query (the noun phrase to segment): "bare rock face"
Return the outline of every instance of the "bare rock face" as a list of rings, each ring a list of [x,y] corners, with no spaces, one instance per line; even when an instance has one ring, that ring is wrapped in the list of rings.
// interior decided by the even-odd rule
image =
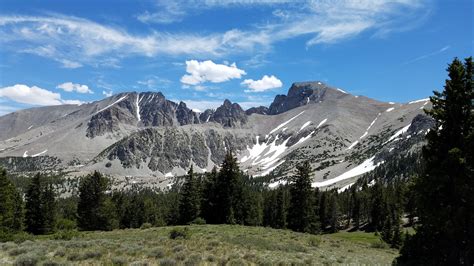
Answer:
[[[274,115],[279,114],[298,107],[311,103],[315,103],[323,101],[327,99],[332,99],[343,96],[347,93],[331,88],[321,82],[300,82],[298,83],[293,83],[289,90],[287,95],[277,95],[272,103],[269,108],[269,114]]]
[[[226,127],[239,127],[247,123],[247,116],[244,110],[240,106],[240,105],[236,103],[232,103],[226,99],[223,104],[215,110],[210,119],[210,121],[216,122]]]
[[[251,115],[255,113],[256,114],[266,115],[269,114],[269,108],[264,106],[260,106],[258,107],[254,107],[250,108],[245,111],[246,115]]]

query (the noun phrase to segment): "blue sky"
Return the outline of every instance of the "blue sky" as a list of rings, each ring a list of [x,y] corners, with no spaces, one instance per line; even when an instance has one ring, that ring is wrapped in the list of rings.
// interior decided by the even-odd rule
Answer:
[[[157,0],[73,1],[52,0],[32,1],[2,0],[0,4],[0,115],[20,109],[35,106],[88,102],[102,99],[108,95],[126,91],[161,91],[168,98],[175,101],[184,100],[190,107],[201,109],[219,106],[225,98],[241,103],[244,108],[269,104],[276,94],[285,94],[293,82],[319,80],[357,95],[363,95],[386,101],[404,102],[429,96],[434,89],[441,89],[446,78],[446,66],[455,56],[463,58],[473,54],[474,38],[473,4],[471,0],[379,0],[251,1],[247,0],[223,1],[161,1]]]

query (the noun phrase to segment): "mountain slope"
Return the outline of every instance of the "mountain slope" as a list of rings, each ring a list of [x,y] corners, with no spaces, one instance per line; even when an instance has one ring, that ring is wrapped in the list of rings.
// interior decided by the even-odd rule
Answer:
[[[37,108],[21,111],[0,117],[0,127],[9,129],[0,133],[0,158],[23,157],[27,160],[31,157],[52,157],[49,161],[59,162],[57,168],[82,174],[95,170],[99,170],[111,175],[140,177],[164,181],[174,175],[182,175],[193,164],[198,171],[207,171],[220,164],[225,152],[230,149],[237,155],[242,168],[253,176],[273,175],[274,182],[271,186],[284,182],[300,161],[309,160],[315,170],[313,185],[319,187],[342,186],[354,181],[359,175],[369,171],[391,157],[387,155],[397,151],[401,144],[410,147],[399,152],[417,151],[424,140],[423,136],[431,126],[429,120],[423,118],[423,107],[429,107],[426,99],[405,104],[385,103],[361,96],[355,96],[318,82],[302,82],[293,84],[286,95],[277,95],[269,108],[264,107],[252,108],[245,111],[237,104],[226,100],[218,109],[195,113],[182,102],[178,104],[168,100],[160,93],[122,93],[100,101],[78,106],[73,105]],[[6,167],[12,168],[12,160],[0,159]],[[16,171],[21,172],[23,168],[14,166]]]

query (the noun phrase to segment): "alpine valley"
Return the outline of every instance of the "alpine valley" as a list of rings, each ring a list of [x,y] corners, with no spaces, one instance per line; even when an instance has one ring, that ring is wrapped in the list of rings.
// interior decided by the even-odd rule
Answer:
[[[40,171],[61,172],[71,176],[84,175],[96,170],[117,178],[126,178],[148,186],[164,187],[173,182],[175,176],[184,175],[191,165],[197,173],[209,171],[215,166],[219,166],[228,150],[232,150],[237,157],[243,170],[254,177],[267,177],[266,184],[272,187],[285,182],[301,161],[309,160],[314,170],[312,174],[313,186],[323,188],[348,187],[358,178],[379,166],[420,151],[426,134],[433,125],[433,121],[425,115],[423,109],[431,106],[428,98],[407,103],[382,102],[362,96],[353,95],[318,81],[294,83],[289,89],[287,95],[277,95],[269,107],[262,106],[243,110],[239,104],[225,100],[218,109],[195,112],[183,102],[176,103],[166,99],[161,92],[121,93],[99,101],[80,105],[63,105],[26,109],[0,117],[0,164],[10,172],[24,174]]]

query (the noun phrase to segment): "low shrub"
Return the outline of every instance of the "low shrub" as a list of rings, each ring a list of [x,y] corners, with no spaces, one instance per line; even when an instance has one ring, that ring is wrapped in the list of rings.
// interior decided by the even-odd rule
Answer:
[[[321,239],[320,238],[315,236],[311,236],[308,241],[310,246],[315,247],[319,247],[321,243]]]
[[[152,224],[150,223],[143,223],[140,228],[141,229],[148,229],[152,227]]]
[[[165,256],[165,252],[164,250],[160,248],[158,248],[151,250],[148,254],[148,256],[153,258],[158,259],[163,258]]]
[[[62,231],[63,230],[73,230],[77,229],[77,225],[75,221],[68,219],[67,219],[62,218],[57,221],[56,226],[57,229]]]
[[[76,238],[81,234],[77,231],[73,230],[61,230],[52,235],[52,239],[57,240],[73,240],[71,239]]]
[[[28,253],[24,254],[20,255],[22,256],[18,256],[14,262],[14,265],[17,266],[33,266],[37,265],[41,258],[38,254],[32,253]]]
[[[377,242],[371,244],[370,247],[375,248],[381,249],[385,249],[389,248],[389,245],[383,241],[381,240]]]
[[[11,249],[8,253],[10,256],[17,256],[28,252],[27,248],[23,247],[19,247]]]
[[[177,265],[177,262],[175,260],[168,258],[164,258],[159,261],[159,265],[162,266],[172,266]]]
[[[127,265],[128,261],[127,258],[119,256],[118,257],[114,257],[111,259],[112,263],[112,265],[117,266]]]
[[[205,225],[206,223],[205,219],[201,218],[202,217],[198,217],[192,221],[191,224],[194,225]]]
[[[175,228],[170,231],[169,238],[172,239],[189,239],[191,235],[191,234],[188,228],[186,227],[182,228]]]

